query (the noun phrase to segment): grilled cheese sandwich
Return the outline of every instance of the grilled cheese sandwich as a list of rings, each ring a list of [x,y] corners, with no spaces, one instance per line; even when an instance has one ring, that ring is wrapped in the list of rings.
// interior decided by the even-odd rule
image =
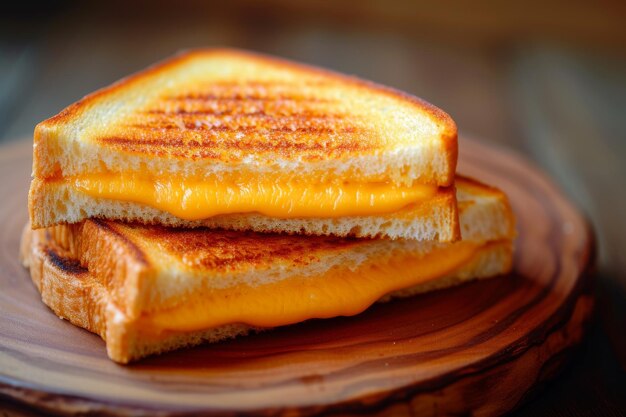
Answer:
[[[457,127],[447,114],[418,98],[361,80],[276,59],[233,50],[201,50],[184,53],[94,93],[35,127],[33,174],[29,196],[30,225],[24,229],[20,255],[44,301],[56,314],[103,337],[110,358],[123,364],[156,353],[310,320],[359,314],[374,303],[506,273],[511,269],[515,219],[503,192],[455,174],[457,158]]]

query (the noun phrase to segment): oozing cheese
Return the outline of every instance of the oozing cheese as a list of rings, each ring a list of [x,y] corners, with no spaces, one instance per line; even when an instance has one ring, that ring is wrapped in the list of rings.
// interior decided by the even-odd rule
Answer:
[[[387,294],[443,277],[469,262],[481,246],[472,242],[459,242],[434,249],[422,257],[406,254],[400,257],[396,256],[383,263],[374,261],[354,270],[346,268],[336,268],[322,275],[311,277],[291,278],[278,282],[253,287],[244,285],[215,290],[207,294],[197,294],[195,299],[187,300],[177,307],[142,315],[139,319],[138,326],[144,333],[158,335],[165,331],[193,331],[207,329],[226,324],[241,323],[257,327],[273,327],[300,322],[309,319],[356,315]]]
[[[408,205],[431,198],[437,193],[437,187],[426,185],[400,186],[384,183],[327,184],[281,183],[270,180],[250,181],[207,181],[191,180],[174,177],[163,179],[151,179],[132,174],[95,174],[71,178],[69,182],[77,189],[93,197],[133,202],[149,206],[187,220],[198,220],[222,214],[257,212],[268,216],[282,218],[305,217],[335,217],[380,214],[394,212]]]

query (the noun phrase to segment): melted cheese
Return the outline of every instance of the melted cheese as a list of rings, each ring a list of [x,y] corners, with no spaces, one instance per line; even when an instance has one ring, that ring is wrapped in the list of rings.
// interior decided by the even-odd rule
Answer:
[[[397,211],[407,206],[433,197],[437,192],[437,187],[426,185],[400,186],[384,183],[324,184],[282,183],[269,180],[251,181],[244,178],[239,181],[225,181],[213,180],[205,181],[184,179],[175,177],[163,179],[151,179],[132,174],[95,174],[71,178],[69,182],[77,189],[93,197],[133,202],[149,206],[187,220],[199,220],[222,214],[257,212],[268,216],[282,218],[307,217],[336,217],[380,214]]]
[[[196,295],[196,299],[188,299],[180,306],[143,315],[139,319],[138,326],[145,333],[157,335],[165,331],[196,331],[228,324],[241,323],[257,327],[273,327],[300,322],[308,319],[355,315],[363,311],[382,297],[392,292],[410,287],[443,277],[469,262],[480,247],[478,243],[460,242],[437,248],[422,257],[406,254],[401,257],[393,257],[387,262],[380,264],[375,261],[354,270],[346,269],[334,269],[322,275],[311,277],[292,278],[277,282],[253,287],[244,285],[215,290],[208,294]]]

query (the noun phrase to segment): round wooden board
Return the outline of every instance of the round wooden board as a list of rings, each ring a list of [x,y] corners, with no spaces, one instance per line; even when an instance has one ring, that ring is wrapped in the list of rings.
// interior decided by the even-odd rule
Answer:
[[[150,358],[130,366],[119,366],[107,359],[102,339],[57,318],[43,303],[18,259],[19,236],[27,217],[26,200],[30,169],[30,146],[22,145],[0,148],[0,223],[3,227],[0,250],[0,394],[44,411],[122,415],[141,412],[152,415],[159,411],[166,415],[204,412],[228,415],[249,412],[264,415],[358,414],[363,413],[437,415],[458,414],[499,415],[522,403],[537,384],[547,379],[559,369],[571,347],[580,341],[593,304],[588,283],[594,252],[593,237],[583,217],[543,175],[516,155],[472,141],[462,140],[459,171],[502,188],[509,194],[518,219],[518,238],[514,274],[376,306],[355,317],[312,321],[244,338]]]

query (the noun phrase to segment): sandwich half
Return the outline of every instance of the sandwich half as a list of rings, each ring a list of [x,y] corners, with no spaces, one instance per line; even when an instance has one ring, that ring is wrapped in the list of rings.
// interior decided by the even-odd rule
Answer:
[[[21,257],[44,301],[57,315],[100,335],[106,342],[108,356],[116,362],[125,363],[150,355],[205,342],[214,342],[246,333],[315,319],[358,314],[377,301],[443,288],[471,280],[504,274],[511,270],[514,221],[508,201],[501,191],[465,178],[457,178],[457,188],[463,240],[450,243],[404,240],[343,238],[334,236],[305,236],[205,229],[173,228],[97,220],[34,230],[27,226],[22,240]]]
[[[198,50],[184,53],[91,94],[35,127],[33,178],[29,196],[30,221],[34,229],[62,223],[76,223],[91,217],[179,227],[201,227],[304,234],[453,241],[460,237],[454,187],[457,152],[457,129],[451,118],[441,110],[413,96],[352,77],[260,55],[234,50]]]

